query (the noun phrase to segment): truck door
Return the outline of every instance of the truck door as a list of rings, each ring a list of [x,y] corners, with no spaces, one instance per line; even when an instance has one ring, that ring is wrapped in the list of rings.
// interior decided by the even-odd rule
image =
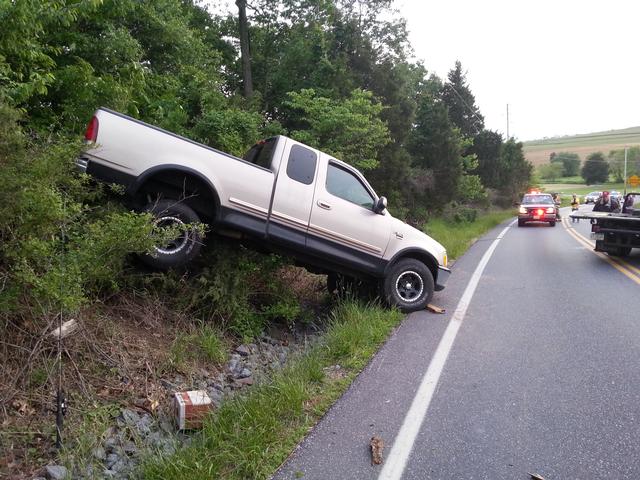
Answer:
[[[322,162],[313,202],[307,240],[308,247],[340,263],[373,273],[380,268],[381,260],[389,241],[390,235],[391,218],[387,211],[377,215],[372,209],[376,200],[374,194],[361,178],[357,172],[339,163],[329,160]]]
[[[287,138],[281,164],[279,168],[269,217],[268,230],[269,237],[272,241],[299,249],[304,248],[313,198],[318,165],[318,152],[306,147]]]

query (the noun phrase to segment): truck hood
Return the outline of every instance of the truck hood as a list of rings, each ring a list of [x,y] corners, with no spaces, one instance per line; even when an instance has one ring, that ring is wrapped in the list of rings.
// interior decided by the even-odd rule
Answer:
[[[423,232],[394,217],[392,224],[392,231],[398,232],[403,235],[403,243],[406,243],[407,247],[422,249],[432,254],[441,267],[446,267],[448,259],[446,250],[442,244]]]

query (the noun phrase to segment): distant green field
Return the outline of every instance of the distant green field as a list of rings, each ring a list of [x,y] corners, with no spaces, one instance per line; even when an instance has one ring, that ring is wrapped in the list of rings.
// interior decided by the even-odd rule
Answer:
[[[564,151],[577,153],[583,161],[592,152],[600,151],[606,155],[612,150],[623,148],[625,146],[640,145],[640,126],[625,129],[606,131],[580,135],[550,138],[525,142],[523,144],[525,156],[532,164],[537,165],[543,164],[548,162],[551,153]]]

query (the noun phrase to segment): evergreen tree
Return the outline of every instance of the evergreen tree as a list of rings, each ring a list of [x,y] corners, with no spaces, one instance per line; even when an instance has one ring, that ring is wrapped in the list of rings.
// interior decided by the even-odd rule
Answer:
[[[417,185],[418,191],[422,195],[427,206],[431,208],[439,208],[455,198],[459,182],[464,170],[462,156],[463,140],[458,130],[451,122],[446,104],[440,99],[438,92],[441,85],[439,80],[432,77],[426,84],[418,99],[418,108],[416,114],[415,126],[408,143],[408,148],[413,157],[413,165],[422,171],[421,177],[429,180],[421,185]]]
[[[475,98],[467,84],[466,77],[462,70],[461,62],[456,61],[455,66],[448,74],[448,80],[444,85],[442,93],[442,97],[449,110],[449,117],[455,126],[457,126],[465,137],[470,138],[474,137],[484,129],[484,119],[475,103]]]

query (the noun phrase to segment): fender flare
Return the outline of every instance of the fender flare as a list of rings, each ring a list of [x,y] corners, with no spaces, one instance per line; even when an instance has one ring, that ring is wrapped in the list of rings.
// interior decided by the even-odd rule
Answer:
[[[428,267],[432,274],[435,282],[437,281],[439,263],[429,251],[415,247],[408,247],[397,252],[388,262],[384,270],[384,277],[388,274],[389,269],[398,262],[401,258],[414,258],[424,263]]]
[[[133,197],[137,194],[146,181],[154,175],[169,170],[173,170],[186,173],[197,178],[207,185],[214,199],[215,204],[216,216],[220,214],[220,208],[221,204],[217,189],[211,180],[196,170],[182,165],[174,164],[164,164],[160,165],[157,165],[146,170],[137,177],[134,182],[130,184],[126,192]]]

